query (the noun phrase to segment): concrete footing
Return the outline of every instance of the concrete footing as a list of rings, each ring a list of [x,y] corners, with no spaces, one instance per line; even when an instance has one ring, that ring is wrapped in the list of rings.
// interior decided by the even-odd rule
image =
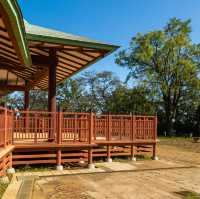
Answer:
[[[158,156],[155,156],[151,158],[154,160],[159,160]]]
[[[7,171],[8,174],[14,174],[15,173],[15,169],[13,168],[8,168]]]
[[[108,163],[112,163],[112,158],[108,158],[107,161]]]
[[[4,177],[0,177],[0,183],[4,184],[8,184],[9,182],[9,178],[6,176],[2,176]]]
[[[57,165],[56,168],[56,170],[61,171],[63,171],[63,166],[61,165]]]
[[[131,157],[131,161],[137,161],[136,157]]]
[[[95,169],[95,165],[93,164],[88,164],[88,168],[91,169]]]
[[[80,160],[79,162],[80,164],[84,164],[86,162],[84,160]]]

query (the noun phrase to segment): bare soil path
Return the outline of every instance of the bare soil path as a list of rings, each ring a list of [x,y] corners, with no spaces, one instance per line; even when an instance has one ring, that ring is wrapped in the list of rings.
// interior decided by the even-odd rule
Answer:
[[[142,161],[132,162],[130,161],[119,163],[104,164],[104,167],[114,171],[110,173],[98,173],[88,174],[70,175],[59,177],[40,178],[37,182],[36,181],[33,199],[62,199],[66,198],[75,199],[148,199],[176,199],[180,198],[187,199],[200,198],[200,143],[194,145],[190,140],[172,140],[162,139],[158,147],[158,155],[161,159],[158,161],[146,160]],[[119,167],[127,168],[128,171],[118,171],[114,169]]]

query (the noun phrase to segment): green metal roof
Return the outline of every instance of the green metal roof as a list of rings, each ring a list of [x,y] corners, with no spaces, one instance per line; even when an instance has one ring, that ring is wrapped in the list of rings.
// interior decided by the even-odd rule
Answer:
[[[108,44],[94,40],[84,37],[71,34],[58,31],[46,28],[39,26],[33,25],[24,20],[25,28],[27,34],[27,38],[28,40],[39,41],[48,42],[52,43],[68,45],[79,46],[83,47],[94,48],[110,51],[112,51],[118,48],[119,46]]]
[[[11,30],[15,38],[14,38],[16,42],[18,53],[20,55],[23,62],[22,64],[26,66],[30,67],[32,63],[31,64],[31,59],[27,43],[25,30],[22,16],[21,11],[16,0],[0,0],[0,5],[3,9],[4,13],[5,12],[8,19],[10,25],[12,29]]]

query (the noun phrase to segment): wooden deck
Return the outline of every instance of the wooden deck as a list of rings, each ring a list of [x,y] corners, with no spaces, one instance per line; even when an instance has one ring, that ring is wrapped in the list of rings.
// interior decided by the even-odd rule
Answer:
[[[115,156],[130,156],[132,159],[136,154],[152,153],[152,157],[156,155],[157,122],[157,118],[153,116],[116,115],[96,115],[93,113],[49,112],[37,111],[12,111],[4,108],[0,108],[0,147],[15,146],[11,155],[13,165],[24,164],[43,164],[47,163],[60,165],[70,162],[88,161],[90,165],[95,157],[106,157],[108,160]]]

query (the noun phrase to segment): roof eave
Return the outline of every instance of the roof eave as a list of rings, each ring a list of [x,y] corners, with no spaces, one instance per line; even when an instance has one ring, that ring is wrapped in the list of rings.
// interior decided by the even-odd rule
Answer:
[[[23,65],[27,67],[30,67],[32,64],[30,55],[27,42],[24,24],[23,19],[21,12],[21,11],[16,0],[1,0],[1,5],[5,11],[8,17],[9,23],[10,27],[11,25],[12,30],[11,30],[15,38],[17,50],[20,51],[17,53],[21,55],[20,57]]]
[[[121,46],[107,44],[101,43],[90,42],[77,40],[64,39],[62,38],[54,37],[43,35],[39,35],[28,33],[27,34],[27,39],[32,41],[36,41],[47,42],[56,44],[69,45],[80,47],[92,48],[101,50],[105,50],[110,52],[110,51],[112,52],[119,48]]]
[[[101,56],[93,61],[87,64],[79,70],[75,72],[71,75],[66,78],[66,79],[62,80],[61,81],[57,83],[57,85],[61,84],[63,82],[68,78],[71,78],[72,77],[83,70],[87,68],[93,64],[94,64],[103,58],[109,55],[113,52],[119,48],[119,46],[114,46],[117,48],[112,48],[114,49],[108,52],[102,56]]]

